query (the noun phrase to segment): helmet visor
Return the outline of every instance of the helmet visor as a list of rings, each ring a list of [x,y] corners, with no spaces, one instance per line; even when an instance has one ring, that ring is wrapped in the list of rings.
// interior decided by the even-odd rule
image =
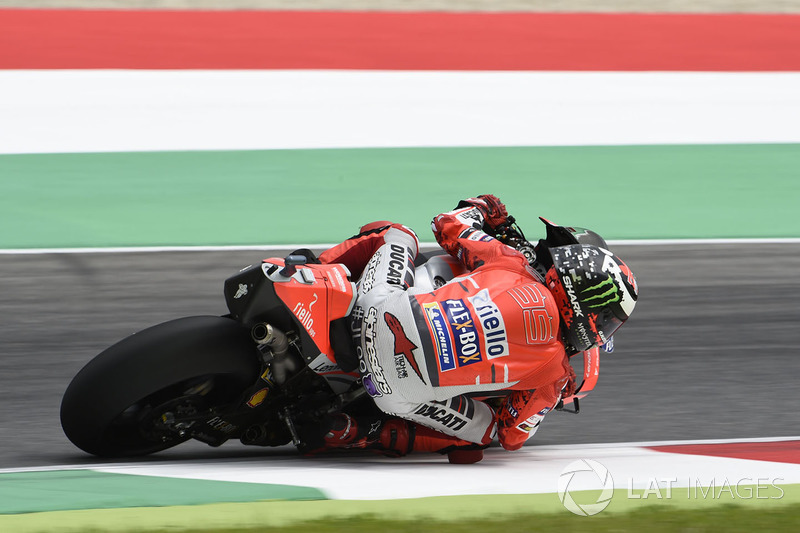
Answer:
[[[616,316],[610,308],[605,308],[597,314],[595,324],[599,336],[601,340],[600,344],[606,344],[612,336],[623,323],[623,321],[616,317]]]

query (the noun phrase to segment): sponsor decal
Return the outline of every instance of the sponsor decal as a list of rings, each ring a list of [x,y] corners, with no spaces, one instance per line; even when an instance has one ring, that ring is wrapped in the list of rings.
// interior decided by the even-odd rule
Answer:
[[[481,231],[477,230],[473,230],[473,232],[467,237],[469,241],[484,242],[489,242],[495,239],[491,236]]]
[[[582,321],[576,326],[575,330],[580,340],[583,345],[589,346],[594,345],[595,341],[591,339],[587,330],[586,326]]]
[[[487,289],[483,289],[474,296],[468,298],[477,315],[477,319],[481,326],[483,331],[484,345],[488,360],[509,355],[509,351],[505,326],[503,318],[498,307],[492,300]]]
[[[366,447],[367,443],[377,438],[379,438],[380,432],[383,426],[383,420],[376,420],[370,424],[370,427],[367,433],[367,438],[365,444]]]
[[[321,353],[318,357],[313,360],[309,365],[309,368],[318,374],[330,373],[331,372],[340,372],[341,368],[336,364],[330,361],[330,360],[326,355]]]
[[[507,410],[510,415],[515,418],[518,416],[518,412],[509,402],[506,407]]]
[[[336,282],[340,291],[344,292],[348,292],[348,285],[345,281],[344,277],[338,268],[333,268],[333,274]]]
[[[457,219],[458,219],[463,223],[465,223],[474,227],[481,227],[483,224],[483,216],[478,208],[473,207],[461,212],[456,214]]]
[[[377,251],[372,257],[367,265],[360,281],[360,285],[362,294],[368,292],[373,288],[375,281],[376,269],[381,257],[381,252]]]
[[[571,279],[569,276],[565,276],[562,280],[562,284],[570,301],[570,304],[574,312],[576,317],[582,317],[584,316],[578,300],[576,292]]]
[[[357,352],[359,359],[359,368],[363,376],[363,383],[369,394],[374,397],[392,393],[392,389],[387,382],[385,376],[384,371],[379,362],[377,356],[376,341],[377,310],[372,306],[364,316],[362,337],[364,349],[357,347]]]
[[[217,431],[224,433],[230,433],[236,430],[237,426],[230,423],[224,420],[219,417],[215,417],[206,422],[208,426]]]
[[[411,254],[403,246],[392,243],[390,246],[387,280],[388,283],[400,286],[408,286],[404,283],[406,277],[404,273],[407,271],[408,259]]]
[[[310,302],[307,307],[302,302],[298,302],[294,307],[293,312],[300,322],[302,326],[306,329],[311,337],[314,338],[316,334],[315,330],[313,328],[313,323],[314,323],[311,312],[312,306],[318,301],[318,297],[317,293],[313,293],[313,301]]]
[[[480,350],[477,329],[475,326],[475,320],[462,299],[453,299],[442,302],[450,325],[455,346],[455,352],[458,365],[460,367],[472,364],[482,361],[482,354]]]
[[[383,395],[378,389],[373,380],[373,376],[370,372],[362,377],[362,384],[367,392],[371,397],[378,397]]]
[[[516,429],[525,433],[531,433],[539,426],[547,413],[551,411],[552,407],[545,407],[538,412],[516,425]],[[515,419],[518,415],[518,412],[514,409],[512,413],[512,406],[508,405],[509,412]]]
[[[430,419],[448,428],[455,430],[459,430],[465,426],[467,421],[456,414],[436,405],[423,405],[414,413],[416,414]]]
[[[252,395],[246,403],[247,407],[254,408],[260,405],[264,401],[267,396],[269,389],[267,388],[263,388]]]
[[[441,372],[452,370],[456,367],[451,333],[441,308],[438,302],[431,302],[422,304],[428,323],[433,333],[434,341],[439,363],[439,367]]]
[[[517,425],[517,429],[524,432],[529,433],[538,427],[544,417],[538,414],[536,414]]]
[[[413,351],[418,348],[407,336],[398,318],[387,311],[384,315],[384,319],[394,337],[394,346],[395,362],[398,378],[407,378],[406,361],[420,379],[424,382],[421,372],[413,354]]]
[[[395,355],[394,362],[395,360],[395,368],[398,379],[404,379],[408,377],[408,372],[406,368],[406,361],[402,355]]]
[[[591,309],[604,308],[612,303],[619,302],[621,298],[618,287],[613,278],[610,277],[601,282],[586,288],[581,291],[584,303]],[[594,291],[600,291],[599,293],[585,298],[586,294]]]
[[[614,341],[613,337],[611,337],[607,339],[607,341],[602,346],[601,348],[607,353],[612,353],[614,350]]]
[[[247,295],[248,293],[248,286],[245,284],[239,284],[238,290],[237,291],[234,296],[234,299],[239,299]]]

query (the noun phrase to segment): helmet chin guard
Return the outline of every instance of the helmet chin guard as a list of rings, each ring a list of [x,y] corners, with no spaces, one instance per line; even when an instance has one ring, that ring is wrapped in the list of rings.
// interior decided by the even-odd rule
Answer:
[[[608,343],[612,335],[630,316],[638,298],[638,290],[635,278],[625,263],[608,250],[594,245],[574,244],[550,248],[552,264],[545,277],[547,285],[556,300],[564,325],[566,339],[573,353],[585,351],[595,346]]]
[[[580,400],[587,396],[595,387],[598,381],[599,375],[599,366],[600,360],[598,347],[593,347],[581,353],[584,357],[583,370],[583,379],[572,395],[564,397],[561,399],[555,409],[561,411],[578,414],[580,411]],[[573,409],[566,409],[564,405],[573,404]]]

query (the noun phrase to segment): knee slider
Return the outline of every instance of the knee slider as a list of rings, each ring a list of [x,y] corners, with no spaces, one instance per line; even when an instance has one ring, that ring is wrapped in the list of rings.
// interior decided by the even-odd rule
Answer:
[[[397,242],[408,246],[412,251],[414,259],[419,252],[419,240],[416,234],[412,229],[400,224],[392,224],[388,230],[384,239],[388,242]]]

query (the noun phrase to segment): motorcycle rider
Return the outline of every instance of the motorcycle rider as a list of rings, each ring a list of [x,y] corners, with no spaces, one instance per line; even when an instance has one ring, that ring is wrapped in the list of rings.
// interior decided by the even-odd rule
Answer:
[[[483,195],[461,201],[456,209],[436,216],[431,224],[438,245],[465,265],[469,272],[430,292],[414,287],[414,262],[420,246],[415,232],[397,223],[377,222],[363,227],[358,235],[320,254],[322,263],[344,263],[357,281],[357,301],[352,316],[352,327],[363,385],[381,411],[394,416],[387,421],[359,420],[345,413],[332,420],[324,436],[325,447],[372,447],[400,456],[414,450],[449,452],[452,462],[478,462],[483,449],[496,437],[506,450],[518,450],[537,430],[545,415],[575,390],[575,374],[569,362],[569,356],[606,343],[617,328],[629,317],[639,296],[635,278],[624,262],[607,250],[596,246],[577,244],[552,248],[552,264],[544,275],[535,271],[521,253],[492,237],[496,229],[510,222],[506,207],[495,195]],[[509,391],[496,408],[472,396],[500,390]]]

